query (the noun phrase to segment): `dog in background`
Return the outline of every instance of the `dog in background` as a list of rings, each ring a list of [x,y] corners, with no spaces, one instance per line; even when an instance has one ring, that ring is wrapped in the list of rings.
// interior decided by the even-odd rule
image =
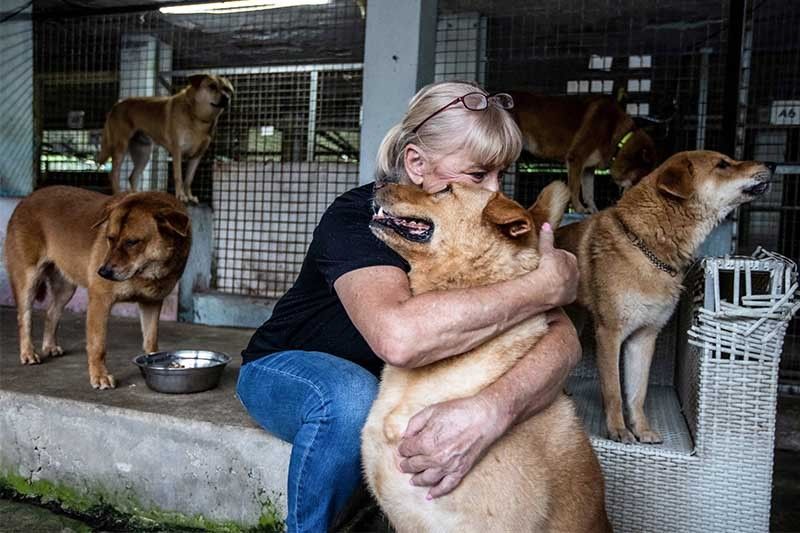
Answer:
[[[604,484],[599,464],[571,401],[565,395],[500,438],[450,494],[426,503],[427,488],[410,485],[408,476],[395,467],[396,447],[411,417],[428,405],[473,395],[495,381],[524,356],[547,331],[545,315],[535,316],[468,352],[418,368],[384,367],[379,392],[362,432],[362,457],[368,485],[397,532],[527,531],[610,532],[604,504]],[[558,181],[545,188],[530,213],[502,194],[455,184],[433,195],[413,187],[389,184],[376,190],[375,202],[380,208],[370,224],[373,232],[412,264],[409,276],[412,293],[418,294],[433,290],[473,287],[506,280],[538,268],[538,229],[543,222],[558,226],[569,199],[566,185]]]
[[[128,193],[110,196],[73,187],[53,186],[37,190],[19,203],[9,221],[5,246],[6,266],[17,306],[21,364],[35,364],[41,361],[34,348],[31,333],[31,310],[34,299],[48,289],[51,297],[46,313],[42,352],[43,356],[57,356],[63,353],[56,340],[56,332],[63,309],[78,285],[88,288],[89,299],[86,322],[86,333],[89,373],[92,387],[102,389],[115,388],[115,380],[105,367],[107,321],[112,305],[119,301],[135,301],[139,303],[144,352],[157,352],[158,322],[163,299],[171,292],[183,272],[190,248],[191,238],[190,220],[183,205],[174,196],[161,192]]]
[[[538,157],[566,162],[572,207],[578,212],[597,212],[594,197],[594,168],[608,168],[612,178],[621,188],[627,188],[635,184],[655,167],[657,155],[653,139],[643,130],[638,128],[633,120],[621,107],[613,97],[604,95],[580,96],[550,96],[526,92],[511,91],[515,106],[511,111],[523,135],[525,147],[530,153]],[[585,206],[581,201],[581,190]]]
[[[150,159],[154,143],[164,147],[171,153],[176,197],[183,202],[197,203],[198,199],[191,192],[191,184],[200,160],[211,142],[219,116],[229,106],[234,90],[230,82],[225,77],[203,74],[189,76],[189,85],[173,96],[135,97],[124,99],[116,103],[108,114],[102,136],[101,150],[96,160],[99,166],[112,157],[111,186],[115,194],[120,191],[119,182],[121,168],[126,152],[130,153],[134,166],[129,179],[130,191],[136,191],[136,182]],[[182,162],[184,158],[188,160],[185,177],[182,172]]]
[[[708,151],[694,151],[675,154],[639,183],[624,194],[616,206],[604,210],[580,222],[562,227],[556,231],[556,245],[575,254],[579,262],[580,278],[577,304],[590,313],[594,323],[597,349],[597,359],[608,432],[611,439],[624,442],[660,443],[663,438],[652,429],[644,411],[650,369],[657,335],[673,313],[680,295],[685,272],[698,248],[716,225],[734,208],[763,194],[768,189],[771,172],[764,164],[752,161],[736,161],[720,153]],[[630,425],[626,426],[623,415],[619,365],[620,350],[624,343],[624,382]]]

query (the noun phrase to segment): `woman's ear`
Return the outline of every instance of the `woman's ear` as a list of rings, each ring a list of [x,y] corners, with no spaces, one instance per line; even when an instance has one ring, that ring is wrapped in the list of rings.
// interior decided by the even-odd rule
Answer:
[[[428,163],[424,153],[421,148],[414,144],[409,144],[404,148],[403,157],[404,167],[406,174],[413,183],[417,185],[422,185],[424,178],[428,169]]]

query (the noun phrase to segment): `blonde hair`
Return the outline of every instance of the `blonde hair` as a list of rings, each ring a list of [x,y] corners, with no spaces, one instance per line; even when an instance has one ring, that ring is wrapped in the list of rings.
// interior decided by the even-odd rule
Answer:
[[[403,155],[407,145],[414,142],[435,160],[463,149],[474,162],[492,168],[505,168],[519,157],[522,147],[522,137],[519,129],[509,112],[491,103],[487,109],[479,111],[469,110],[459,102],[426,121],[417,132],[412,131],[428,117],[457,98],[471,92],[484,92],[478,85],[468,82],[438,82],[424,87],[413,97],[401,122],[390,129],[385,136],[379,148],[377,159],[377,177],[392,177],[407,180],[403,162]]]

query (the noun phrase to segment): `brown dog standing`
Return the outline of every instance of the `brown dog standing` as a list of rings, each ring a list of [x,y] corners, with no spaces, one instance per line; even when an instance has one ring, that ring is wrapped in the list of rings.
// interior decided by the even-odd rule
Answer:
[[[591,314],[595,328],[598,367],[609,436],[617,441],[655,443],[661,442],[661,436],[651,428],[644,411],[650,369],[657,335],[673,313],[681,291],[684,274],[696,251],[711,231],[732,209],[762,194],[767,190],[771,172],[764,164],[751,161],[735,161],[722,154],[708,151],[677,153],[624,194],[618,204],[577,223],[561,227],[556,234],[556,245],[575,254],[579,263],[580,281],[577,303]],[[627,429],[623,415],[619,363],[620,350],[624,343],[625,388],[631,431]]]
[[[577,212],[597,212],[594,200],[594,168],[609,168],[612,179],[621,187],[626,188],[635,184],[654,168],[657,156],[653,141],[645,131],[637,128],[633,120],[612,97],[603,95],[591,96],[549,96],[525,92],[511,92],[515,105],[511,111],[521,130],[526,149],[537,157],[562,161],[567,165],[569,186],[572,206]],[[581,190],[586,206],[580,202]]]
[[[599,533],[610,531],[604,504],[604,484],[599,464],[571,401],[564,395],[499,438],[453,492],[429,502],[424,500],[428,488],[412,485],[396,465],[396,449],[411,417],[428,405],[473,395],[498,379],[533,347],[548,329],[544,315],[534,316],[470,351],[417,368],[384,367],[379,391],[362,433],[362,457],[366,478],[374,495],[398,532],[462,532],[466,531]],[[456,183],[433,195],[411,186],[387,185],[377,190],[375,200],[380,209],[371,222],[372,232],[410,262],[409,279],[412,293],[489,285],[538,268],[538,228],[545,221],[557,227],[568,201],[568,190],[558,181],[545,188],[530,213],[501,194]]]
[[[136,190],[136,182],[149,160],[155,143],[165,147],[171,153],[176,196],[180,201],[197,203],[197,199],[191,192],[191,184],[199,162],[211,142],[218,118],[229,103],[234,91],[232,85],[225,77],[202,74],[189,77],[190,84],[178,93],[170,97],[137,97],[127,98],[116,103],[108,114],[103,132],[101,150],[96,162],[100,165],[112,157],[111,185],[114,193],[118,193],[121,167],[126,152],[130,153],[134,166],[129,179],[131,192]],[[188,160],[185,177],[182,173],[182,163],[184,157]]]
[[[47,309],[42,349],[43,355],[55,356],[63,353],[56,340],[56,330],[64,307],[79,285],[87,288],[89,298],[86,322],[86,332],[90,383],[95,388],[113,388],[116,383],[105,367],[107,319],[113,304],[119,301],[137,301],[139,305],[145,352],[157,351],[158,322],[163,299],[171,292],[183,272],[190,248],[190,222],[183,205],[172,196],[162,192],[128,193],[111,197],[74,187],[54,186],[38,190],[20,202],[10,218],[5,245],[6,265],[17,306],[21,364],[40,363],[31,338],[31,310],[33,301],[44,282],[51,293],[51,300]]]

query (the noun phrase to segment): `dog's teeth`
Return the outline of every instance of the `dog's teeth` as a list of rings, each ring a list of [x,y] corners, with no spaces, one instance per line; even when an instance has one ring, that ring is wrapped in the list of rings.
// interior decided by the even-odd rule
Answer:
[[[384,211],[382,207],[379,207],[377,214],[377,216],[382,217],[384,217],[385,216]]]

